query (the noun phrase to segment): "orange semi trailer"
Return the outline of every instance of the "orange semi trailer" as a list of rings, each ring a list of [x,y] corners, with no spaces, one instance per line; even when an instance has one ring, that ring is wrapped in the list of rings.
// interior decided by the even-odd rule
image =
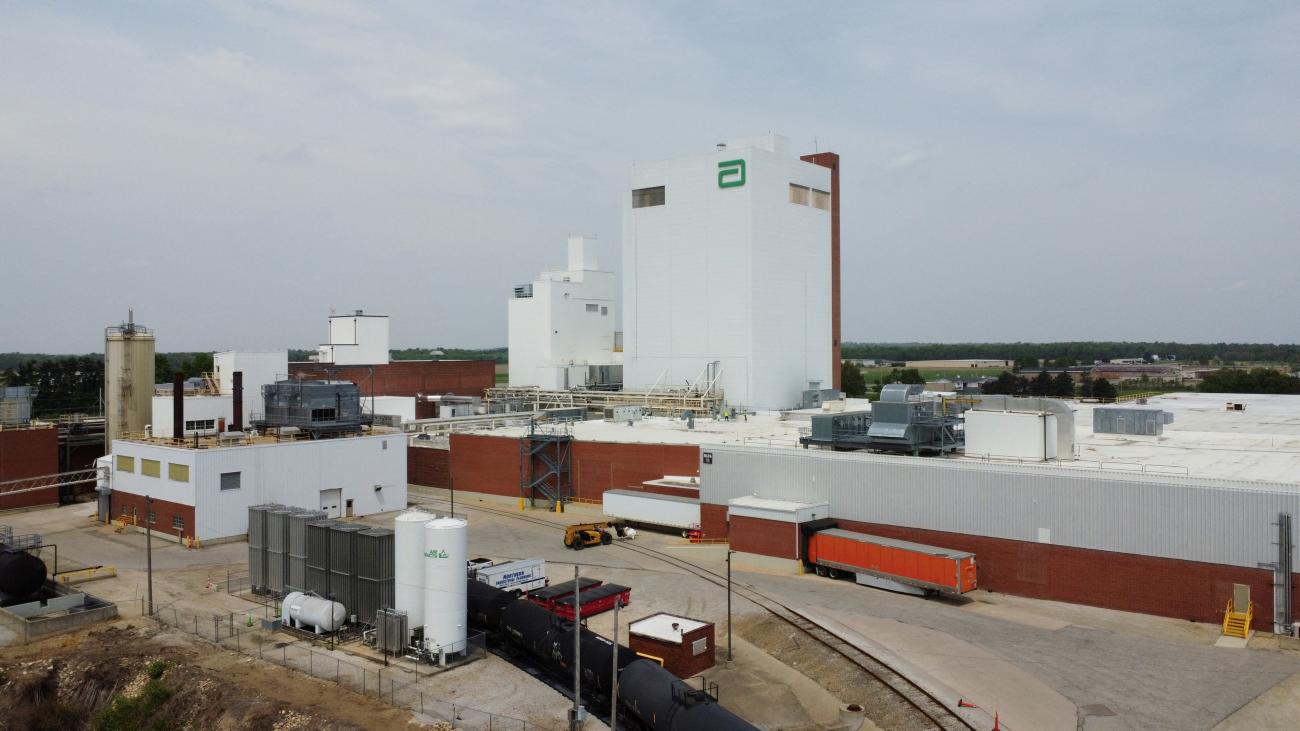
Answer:
[[[805,556],[818,575],[837,578],[841,575],[853,576],[859,584],[919,595],[928,593],[961,594],[976,589],[976,560],[972,553],[831,528],[818,531],[809,536]]]

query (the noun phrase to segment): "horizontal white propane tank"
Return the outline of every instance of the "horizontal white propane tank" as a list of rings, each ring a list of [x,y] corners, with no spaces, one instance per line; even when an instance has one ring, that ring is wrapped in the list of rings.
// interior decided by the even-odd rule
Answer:
[[[318,634],[336,631],[343,626],[346,619],[346,609],[343,604],[326,599],[305,594],[301,592],[292,592],[285,597],[282,607],[282,621],[300,629],[310,627]]]

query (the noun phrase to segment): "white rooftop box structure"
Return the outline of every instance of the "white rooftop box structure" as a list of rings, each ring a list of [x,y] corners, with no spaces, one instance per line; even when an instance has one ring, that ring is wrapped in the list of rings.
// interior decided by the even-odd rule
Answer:
[[[966,455],[972,456],[1042,461],[1057,458],[1058,434],[1057,414],[1045,412],[1025,412],[969,410],[965,414]],[[1064,455],[1069,460],[1073,455]]]
[[[831,170],[793,156],[786,138],[772,134],[729,143],[705,153],[679,159],[633,164],[623,202],[623,240],[624,384],[631,388],[696,384],[710,362],[721,363],[720,385],[729,404],[760,409],[782,409],[797,406],[810,381],[833,384],[832,341],[832,253]]]
[[[233,350],[214,353],[214,372],[222,395],[233,395],[233,373],[242,372],[243,396],[243,418],[246,426],[251,414],[264,414],[264,404],[261,390],[263,385],[271,384],[288,377],[288,358],[286,350],[263,351],[238,351]]]
[[[599,267],[597,240],[585,237],[571,237],[568,241],[568,267],[542,272],[533,282],[516,287],[508,304],[509,385],[514,386],[535,386],[545,389],[580,387],[589,384],[590,366],[611,366],[621,362],[614,349],[617,326],[613,272]]]
[[[219,430],[230,428],[233,411],[232,396],[221,394],[215,395],[196,395],[183,397],[184,419],[184,437],[215,434]],[[152,399],[152,418],[150,429],[152,436],[163,438],[173,438],[173,417],[174,401],[171,395],[155,395]]]
[[[329,340],[318,347],[317,358],[318,362],[338,365],[364,365],[387,364],[389,360],[389,324],[387,315],[368,315],[357,309],[354,313],[346,315],[332,315],[329,319]]]

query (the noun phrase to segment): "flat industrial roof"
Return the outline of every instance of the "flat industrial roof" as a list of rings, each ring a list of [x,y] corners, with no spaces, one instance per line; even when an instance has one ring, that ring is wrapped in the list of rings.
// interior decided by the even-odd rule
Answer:
[[[1077,459],[1050,463],[1057,466],[1292,484],[1300,488],[1300,396],[1261,394],[1213,394],[1185,392],[1150,398],[1146,406],[1173,412],[1174,422],[1165,426],[1163,438],[1092,434],[1092,411],[1103,404],[1066,401],[1075,410]],[[577,440],[622,443],[714,445],[799,448],[798,439],[810,433],[810,415],[823,411],[813,409],[784,412],[762,412],[731,421],[696,417],[694,430],[681,419],[649,416],[629,426],[624,422],[592,420],[573,423],[572,432]],[[477,430],[481,433],[518,438],[525,434],[526,426]],[[844,411],[863,411],[871,408],[865,400],[849,399]],[[1226,411],[1226,402],[1244,403],[1245,411]],[[980,459],[954,455],[932,459]],[[1119,406],[1140,406],[1131,401]]]
[[[788,512],[793,512],[804,509],[828,504],[826,502],[810,503],[763,498],[755,496],[741,496],[728,501],[729,506]]]
[[[603,494],[608,495],[612,494],[654,500],[692,504],[699,504],[699,498],[690,498],[681,496],[667,495],[646,492],[638,490],[616,489],[605,490]]]
[[[708,623],[688,618],[662,613],[660,613],[632,622],[629,631],[633,634],[670,642],[680,642],[683,634],[692,632],[708,625]],[[678,625],[675,630],[674,624]]]

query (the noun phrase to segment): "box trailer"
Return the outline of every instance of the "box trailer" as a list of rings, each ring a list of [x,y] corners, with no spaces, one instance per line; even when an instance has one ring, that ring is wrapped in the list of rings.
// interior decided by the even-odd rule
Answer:
[[[605,516],[621,519],[628,523],[675,528],[683,530],[699,526],[700,518],[700,507],[698,499],[642,492],[633,490],[614,489],[603,492],[603,510]]]
[[[977,588],[975,555],[971,553],[833,528],[813,532],[808,538],[804,561],[820,575],[834,577],[853,576],[859,584],[919,595],[931,593],[959,595]]]
[[[493,564],[489,566],[476,568],[473,572],[472,578],[504,591],[522,593],[545,587],[548,582],[545,561],[541,559],[527,559]]]

